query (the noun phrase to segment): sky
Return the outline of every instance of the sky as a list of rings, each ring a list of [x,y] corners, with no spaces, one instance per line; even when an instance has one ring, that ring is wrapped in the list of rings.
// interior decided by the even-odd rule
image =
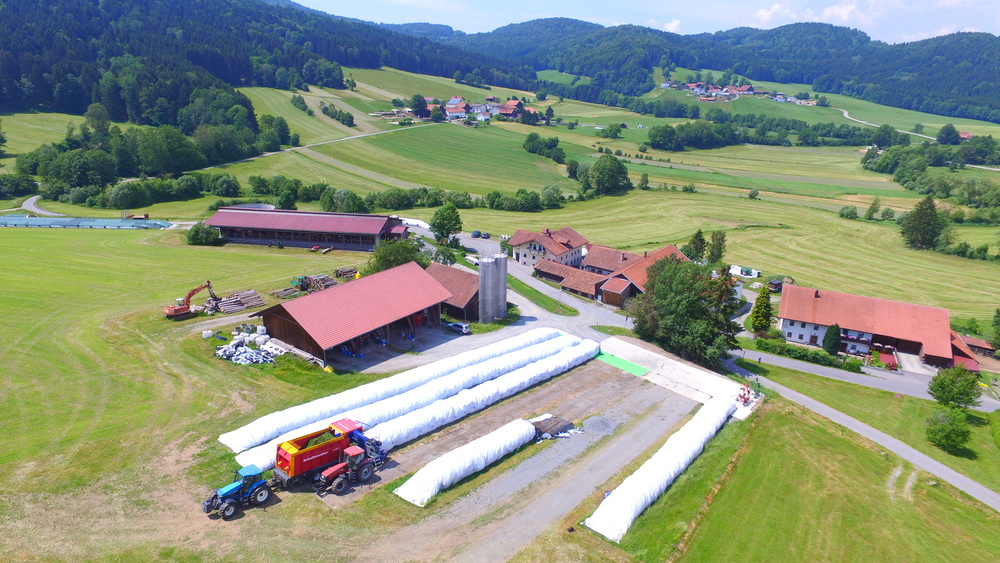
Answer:
[[[743,26],[767,29],[798,22],[817,21],[859,29],[874,39],[890,43],[908,42],[961,31],[979,31],[1000,35],[1000,1],[993,0],[639,0],[620,5],[602,0],[508,0],[489,2],[466,0],[370,0],[358,3],[333,0],[294,0],[303,5],[337,15],[384,23],[428,22],[444,24],[468,33],[485,32],[507,24],[551,17],[568,17],[606,25],[633,24],[683,34],[720,31]]]

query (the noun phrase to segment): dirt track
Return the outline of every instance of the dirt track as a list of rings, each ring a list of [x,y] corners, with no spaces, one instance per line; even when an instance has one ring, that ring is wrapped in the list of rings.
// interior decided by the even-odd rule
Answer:
[[[695,403],[596,360],[580,368],[392,453],[393,464],[365,489],[375,488],[417,469],[441,454],[484,434],[513,419],[547,412],[572,420],[585,419],[585,434],[559,441],[448,506],[438,508],[436,514],[377,541],[364,554],[365,560],[377,555],[399,561],[400,546],[406,546],[407,560],[460,559],[464,561],[494,561],[510,559],[548,525],[576,506],[593,491],[672,428],[695,407]],[[361,498],[358,491],[348,496],[326,496],[324,500],[330,507],[344,506]],[[605,436],[622,433],[610,441],[593,448]],[[635,419],[636,423],[623,431],[623,427]]]

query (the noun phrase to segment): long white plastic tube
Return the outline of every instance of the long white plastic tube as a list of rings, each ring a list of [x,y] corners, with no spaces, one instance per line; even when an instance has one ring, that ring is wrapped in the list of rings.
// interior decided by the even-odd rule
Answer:
[[[596,356],[600,349],[598,343],[585,338],[580,344],[563,350],[553,356],[538,361],[448,398],[443,399],[374,427],[366,432],[367,436],[381,441],[385,449],[390,450],[397,445],[403,444],[459,419],[576,366]]]
[[[485,468],[534,439],[536,433],[535,428],[529,421],[517,419],[492,432],[444,454],[423,467],[393,493],[413,504],[422,507],[438,493],[464,478]]]
[[[666,490],[669,485],[680,475],[703,450],[707,441],[713,437],[737,408],[732,398],[720,396],[709,400],[687,424],[668,439],[658,451],[608,496],[591,516],[584,521],[585,525],[614,542],[619,542],[637,517]]]
[[[380,380],[266,415],[244,426],[221,435],[219,441],[237,453],[268,441],[286,432],[351,409],[372,403],[407,391],[462,368],[482,362],[556,337],[563,333],[555,329],[542,327],[474,350],[468,351]]]
[[[289,431],[266,443],[243,452],[235,457],[242,466],[254,465],[264,470],[273,467],[277,446],[284,441],[322,430],[331,423],[344,418],[349,418],[361,424],[366,431],[373,426],[400,416],[502,375],[542,359],[558,354],[562,350],[580,343],[580,338],[570,335],[562,335],[456,371],[427,383],[409,391],[359,408],[348,410]]]

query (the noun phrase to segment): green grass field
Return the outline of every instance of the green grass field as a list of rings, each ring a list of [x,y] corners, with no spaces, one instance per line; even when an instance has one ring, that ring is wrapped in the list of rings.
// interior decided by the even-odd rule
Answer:
[[[965,496],[920,471],[909,496],[905,491],[905,482],[914,468],[891,455],[881,455],[878,448],[827,420],[779,400],[761,415],[748,439],[746,449],[721,489],[713,495],[710,509],[698,525],[681,561],[974,561],[993,560],[1000,556],[1000,540],[995,532],[1000,524],[1000,516],[987,507],[967,500]],[[897,466],[902,466],[902,475],[889,486],[890,476]]]
[[[963,494],[944,484],[931,484],[933,477],[920,471],[909,495],[904,486],[913,467],[892,456],[879,454],[879,449],[844,428],[778,398],[761,407],[752,423],[730,420],[682,475],[638,517],[618,546],[578,524],[594,511],[602,499],[599,491],[542,534],[513,560],[519,563],[551,561],[856,561],[977,561],[994,559],[1000,551],[995,532],[1000,516],[986,506],[969,501]],[[637,462],[600,488],[611,489],[637,467]],[[893,482],[891,496],[887,481],[897,466],[902,466],[901,478]],[[566,534],[567,527],[574,526],[577,533]]]
[[[873,223],[840,219],[836,213],[774,201],[754,201],[716,194],[649,191],[634,191],[627,195],[567,204],[563,209],[538,213],[516,213],[474,209],[462,211],[463,223],[498,234],[512,234],[519,228],[538,230],[569,225],[595,243],[635,251],[652,250],[668,243],[685,243],[696,230],[727,230],[727,261],[759,268],[766,274],[793,275],[797,284],[949,308],[957,316],[975,316],[981,324],[990,322],[1000,288],[1000,264],[977,261],[930,252],[913,250],[904,246],[895,222]],[[413,209],[406,215],[428,220],[434,210]]]
[[[345,77],[353,78],[358,84],[357,91],[376,99],[390,100],[394,98],[409,100],[415,93],[426,97],[449,98],[453,96],[462,96],[472,102],[483,102],[487,96],[495,96],[502,100],[512,96],[534,99],[534,94],[530,92],[497,87],[488,90],[455,83],[453,79],[416,74],[385,67],[378,69],[361,69],[344,67]]]
[[[409,130],[316,147],[316,152],[367,170],[415,184],[480,194],[495,190],[511,192],[521,188],[539,190],[550,184],[560,185],[564,189],[575,189],[574,182],[565,177],[553,161],[525,152],[522,147],[523,138],[496,127],[469,129],[455,124],[444,124],[435,126]]]
[[[31,436],[32,448],[5,448],[0,454],[0,467],[21,467],[17,472],[5,471],[1,481],[22,491],[45,491],[53,478],[66,489],[85,485],[104,474],[109,459],[114,459],[114,470],[127,470],[156,453],[152,445],[177,439],[198,423],[210,434],[254,415],[233,410],[234,396],[257,412],[294,403],[312,395],[314,391],[285,383],[257,369],[243,369],[214,359],[190,327],[196,320],[173,323],[163,318],[162,306],[209,278],[219,294],[252,287],[265,296],[268,290],[285,287],[292,275],[326,272],[345,265],[362,263],[367,257],[353,252],[319,256],[303,250],[242,247],[207,248],[183,246],[181,232],[135,232],[46,229],[9,229],[0,240],[1,253],[19,267],[0,274],[3,290],[0,302],[8,322],[7,342],[0,354],[7,371],[2,393],[6,407],[0,422],[0,432],[12,436]],[[60,463],[24,464],[48,458]]]
[[[590,78],[582,76],[578,77],[575,75],[549,69],[550,70],[543,70],[536,73],[538,79],[560,84],[571,84],[574,78],[579,78],[576,84],[585,85],[590,84],[591,80]]]
[[[77,129],[84,121],[84,117],[60,113],[35,112],[0,115],[0,127],[7,139],[0,158],[0,173],[13,173],[14,162],[19,155],[30,152],[43,144],[57,142],[65,138],[68,126],[72,124]],[[136,127],[136,125],[116,123],[119,127],[126,128]]]
[[[238,90],[249,97],[254,106],[254,110],[258,117],[264,114],[283,117],[288,123],[291,131],[299,133],[301,143],[306,144],[342,138],[350,134],[343,127],[328,122],[329,118],[317,111],[311,116],[290,104],[292,92],[260,87],[249,87]],[[298,93],[306,97],[308,93]]]
[[[774,366],[764,366],[760,368],[751,364],[748,368],[789,387],[876,428],[890,435],[996,491],[1000,491],[1000,475],[995,470],[1000,461],[1000,447],[995,443],[985,414],[976,412],[969,413],[968,419],[972,428],[972,439],[961,455],[951,455],[930,444],[924,433],[925,423],[936,405],[934,401],[914,398],[843,382]]]

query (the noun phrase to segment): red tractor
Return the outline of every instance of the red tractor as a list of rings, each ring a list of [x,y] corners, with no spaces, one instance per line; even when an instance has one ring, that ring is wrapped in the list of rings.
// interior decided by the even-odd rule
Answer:
[[[381,442],[366,437],[357,423],[349,419],[343,419],[331,424],[328,428],[285,442],[278,446],[272,482],[277,486],[290,488],[304,481],[312,481],[317,492],[332,485],[335,492],[343,492],[349,482],[367,482],[384,463],[387,452],[381,449]]]

